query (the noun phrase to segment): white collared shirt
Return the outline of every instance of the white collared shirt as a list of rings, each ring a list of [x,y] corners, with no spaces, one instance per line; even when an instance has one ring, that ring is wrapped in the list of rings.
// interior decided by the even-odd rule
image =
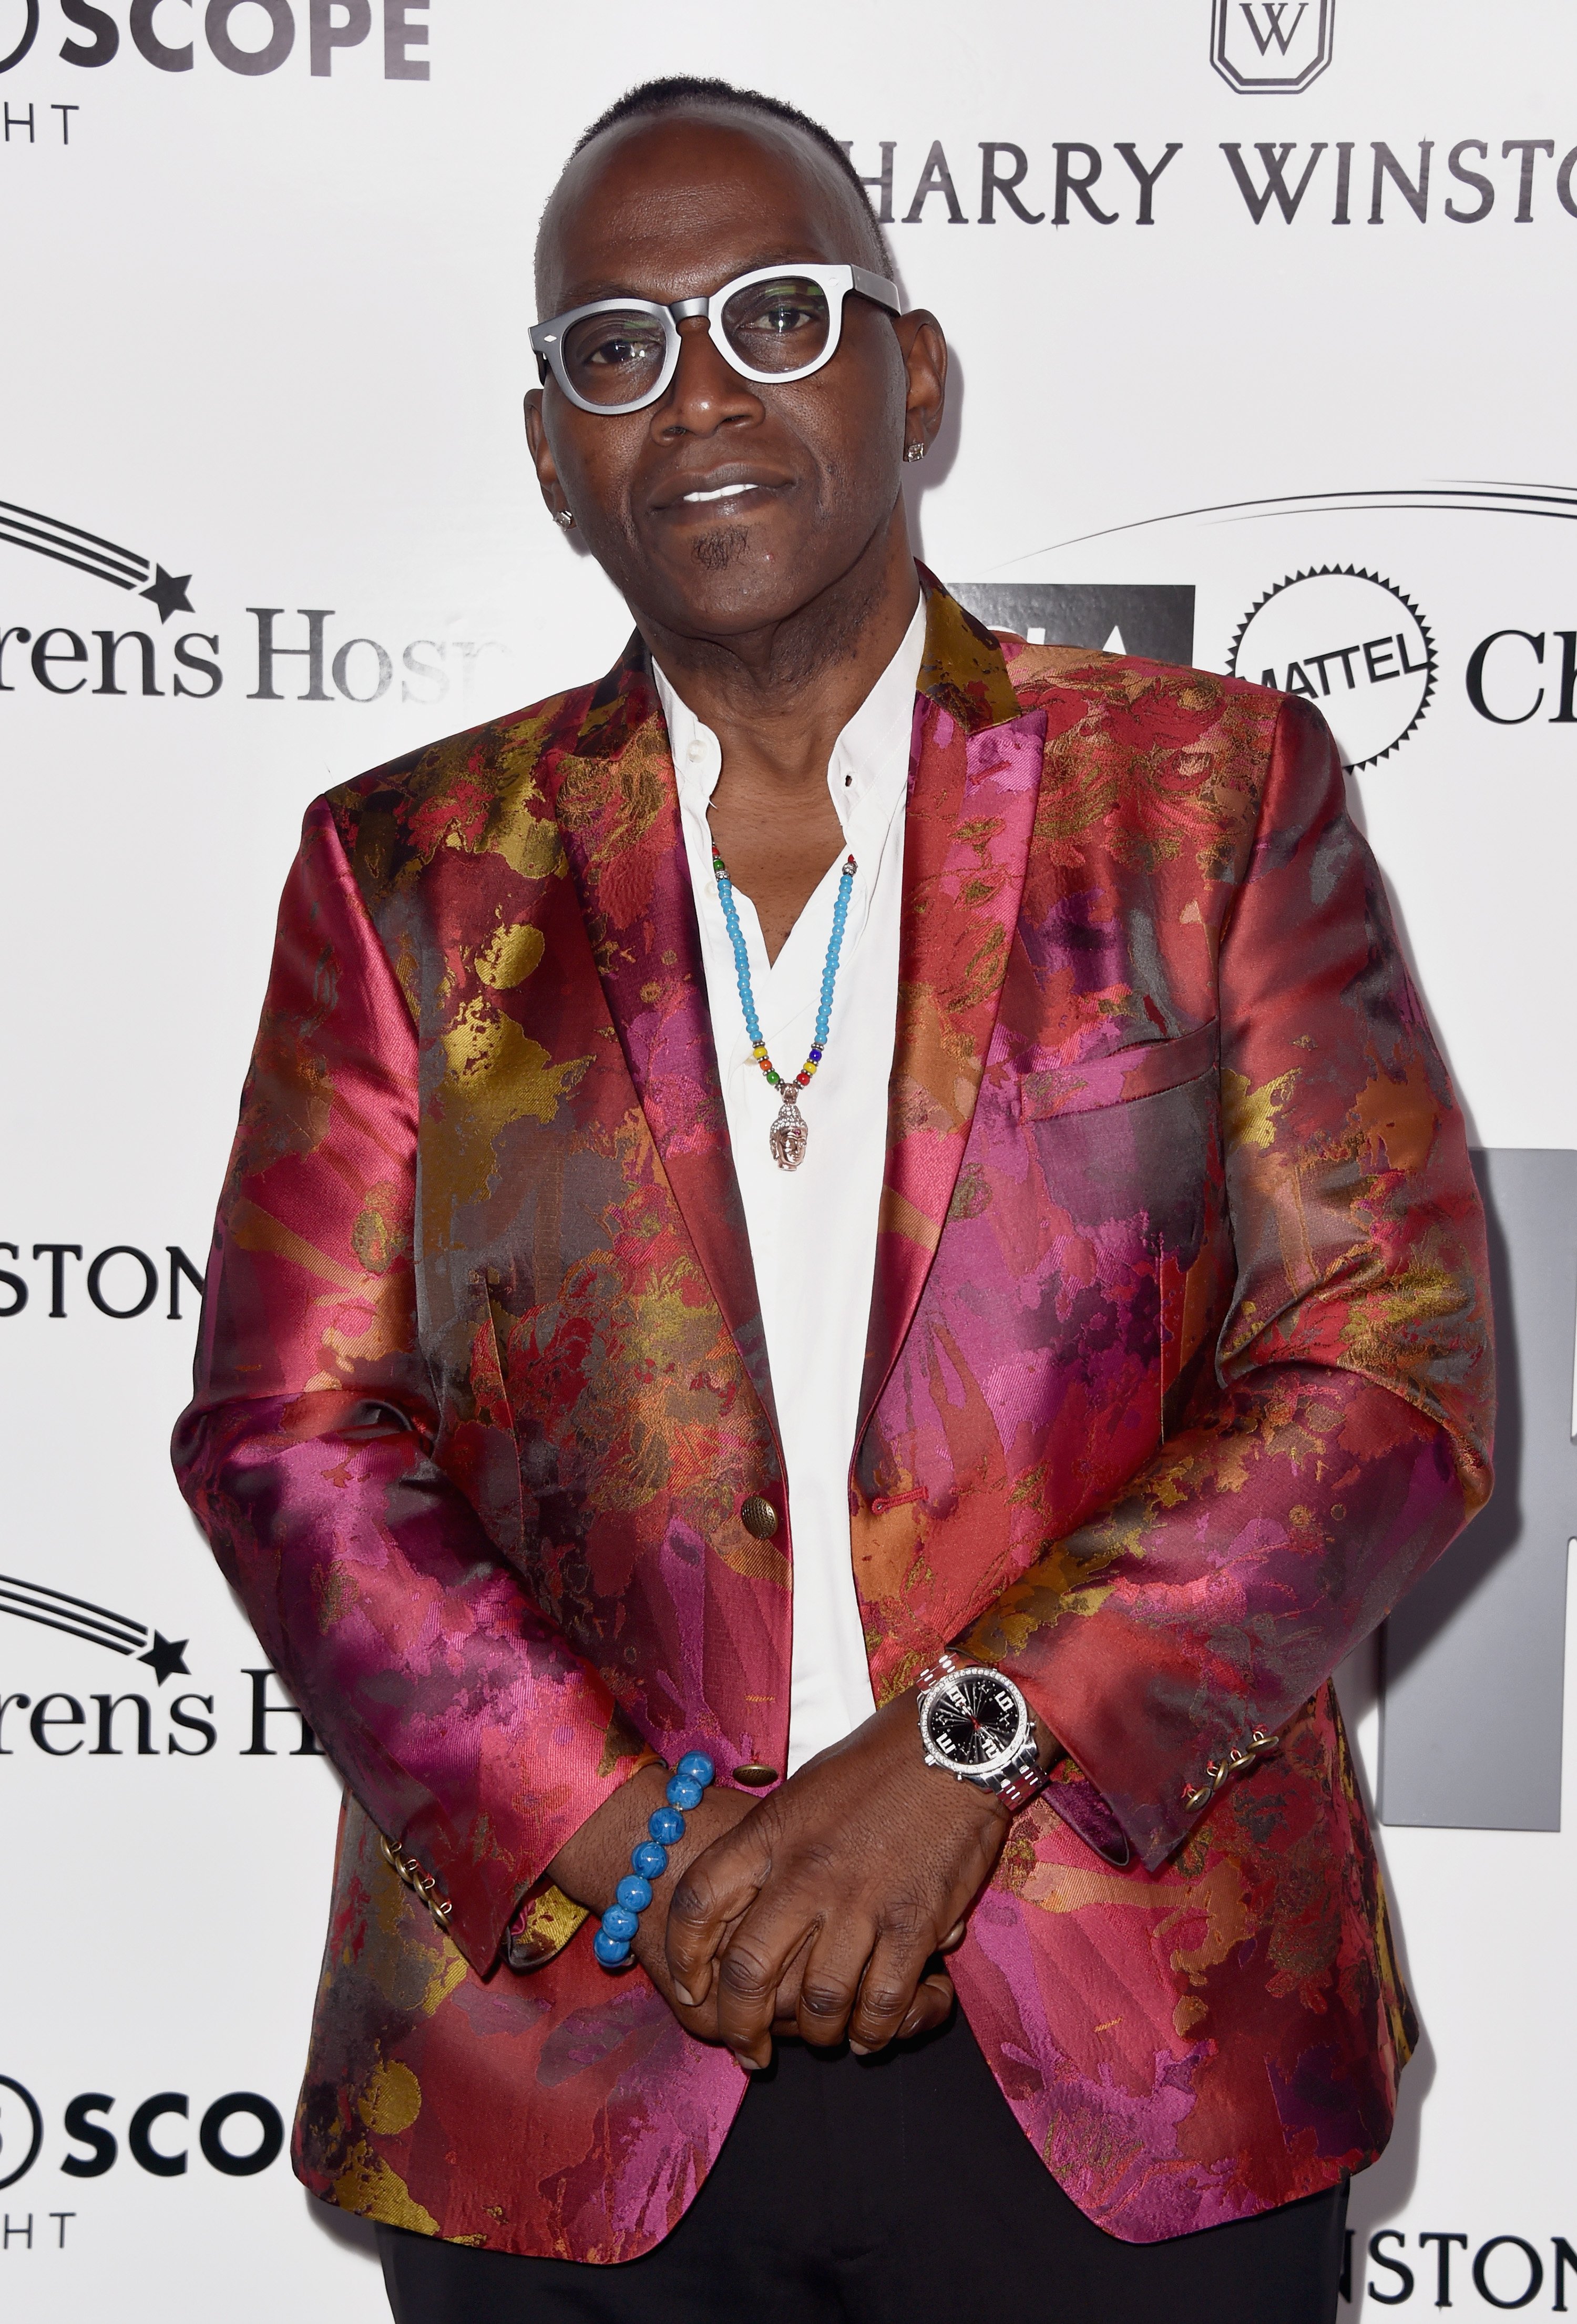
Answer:
[[[872,1715],[874,1704],[852,1567],[848,1490],[872,1286],[897,1010],[904,818],[916,690],[924,651],[927,616],[923,598],[896,654],[835,742],[826,777],[847,845],[856,861],[824,1057],[801,1102],[807,1150],[797,1172],[781,1171],[770,1157],[769,1132],[781,1102],[754,1061],[737,989],[734,958],[714,874],[707,809],[722,769],[721,746],[653,666],[671,746],[728,1128],[750,1240],[787,1474],[793,1540],[793,1603],[788,1774]],[[811,1044],[844,856],[839,853],[770,966],[752,901],[733,890],[761,1032],[774,1066],[788,1081],[802,1068]]]

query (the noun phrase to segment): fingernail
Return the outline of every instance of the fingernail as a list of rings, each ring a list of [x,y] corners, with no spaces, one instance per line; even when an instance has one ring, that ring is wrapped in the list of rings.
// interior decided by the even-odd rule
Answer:
[[[751,2073],[763,2070],[770,2061],[766,2059],[759,2059],[742,2052],[735,2052],[736,2060],[742,2069]]]
[[[872,2053],[870,2049],[851,2040],[849,2043],[849,2047],[851,2053],[858,2057],[863,2057]]]
[[[694,2008],[700,2006],[695,1997],[681,1984],[675,1980],[674,1990],[678,1999],[687,2007]]]

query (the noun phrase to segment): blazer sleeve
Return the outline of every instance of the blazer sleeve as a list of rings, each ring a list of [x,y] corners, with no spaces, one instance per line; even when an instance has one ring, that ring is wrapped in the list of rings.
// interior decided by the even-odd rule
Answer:
[[[1251,855],[1223,936],[1219,960],[1222,1116],[1237,1283],[1210,1374],[1179,1428],[1113,1504],[1058,1542],[971,1626],[967,1651],[1008,1670],[1103,1798],[1134,1851],[1153,1869],[1181,1842],[1236,1766],[1244,1766],[1378,1624],[1489,1495],[1494,1372],[1483,1220],[1458,1105],[1398,950],[1377,865],[1345,811],[1343,768],[1323,719],[1294,699],[1278,714]]]
[[[328,807],[310,809],[281,906],[272,974],[214,1237],[191,1404],[175,1429],[174,1461],[180,1487],[274,1664],[353,1793],[406,1860],[406,1872],[474,1967],[490,1968],[516,1906],[565,1840],[650,1754],[622,1722],[604,1685],[544,1617],[486,1533],[441,1441],[439,1405],[417,1345],[413,1260],[418,1093],[417,1039],[410,1011],[350,870]]]

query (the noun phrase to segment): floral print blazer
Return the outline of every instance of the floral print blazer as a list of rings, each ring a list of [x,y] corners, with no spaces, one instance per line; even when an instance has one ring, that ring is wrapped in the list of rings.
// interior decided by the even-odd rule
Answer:
[[[889,1153],[850,1509],[855,1576],[880,1701],[946,1643],[1010,1671],[1071,1756],[1015,1827],[953,1967],[963,2007],[1019,2121],[1064,2188],[1108,2232],[1146,2242],[1252,2213],[1325,2187],[1384,2145],[1412,2023],[1330,1676],[1485,1498],[1492,1391],[1482,1224],[1457,1110],[1319,715],[1300,702],[1202,672],[992,637],[926,576],[930,630],[915,713]],[[308,2186],[350,2210],[465,2242],[591,2262],[633,2258],[672,2227],[715,2158],[744,2086],[733,2057],[687,2036],[639,1970],[611,1979],[544,1870],[564,1840],[643,1759],[704,1747],[720,1767],[785,1764],[793,1545],[752,1264],[726,1135],[665,728],[638,641],[609,678],[423,751],[331,793],[307,814],[217,1231],[192,1404],[176,1433],[181,1484],[270,1653],[346,1780],[347,1806],[294,2157]],[[769,1541],[740,1519],[757,1493],[781,1515]]]

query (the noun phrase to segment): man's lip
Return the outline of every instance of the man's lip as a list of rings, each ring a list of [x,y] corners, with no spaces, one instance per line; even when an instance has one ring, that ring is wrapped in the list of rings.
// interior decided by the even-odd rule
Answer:
[[[754,493],[780,491],[791,481],[785,477],[756,471],[724,469],[678,479],[665,490],[655,504],[665,514],[682,508],[725,512],[741,499]]]
[[[766,487],[752,484],[736,484],[702,490],[690,490],[681,496],[682,504],[706,503],[733,499]]]

